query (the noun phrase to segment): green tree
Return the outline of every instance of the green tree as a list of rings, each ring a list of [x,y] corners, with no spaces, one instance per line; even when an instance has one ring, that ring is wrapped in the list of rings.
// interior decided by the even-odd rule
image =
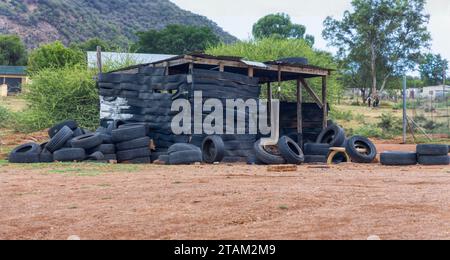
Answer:
[[[276,14],[270,14],[260,19],[253,27],[253,34],[254,38],[259,39],[268,38],[299,39],[304,39],[312,46],[315,41],[314,36],[310,35],[305,35],[306,29],[304,25],[292,23],[290,16],[281,12]]]
[[[327,68],[336,69],[337,65],[330,53],[314,50],[305,40],[295,39],[265,38],[266,39],[243,42],[238,42],[230,45],[224,44],[209,48],[206,51],[207,54],[221,56],[233,56],[242,57],[249,60],[264,62],[289,57],[304,57],[308,59],[309,63],[318,66]],[[341,92],[341,86],[337,79],[340,75],[333,73],[328,82],[330,102],[336,101]],[[296,84],[291,82],[287,82],[282,85],[281,99],[291,101],[296,99]],[[321,87],[321,79],[310,79],[309,83],[319,94]],[[304,94],[307,101],[313,101],[308,99],[308,95]],[[263,97],[267,91],[262,91]]]
[[[420,60],[422,50],[429,46],[430,35],[426,28],[430,17],[424,13],[425,0],[352,0],[353,11],[345,11],[342,21],[327,17],[324,23],[323,37],[328,40],[330,45],[337,47],[339,58],[349,60],[362,66],[370,66],[371,90],[373,96],[377,96],[378,90],[384,89],[390,77],[403,74],[408,70],[414,68]],[[382,84],[378,83],[381,79]]]
[[[77,49],[73,49],[65,47],[61,42],[57,41],[56,42],[44,45],[36,49],[30,54],[28,66],[28,72],[35,73],[43,69],[50,68],[63,68],[63,67],[86,63],[85,55],[83,51]]]
[[[155,30],[150,30],[146,32],[139,32],[137,35],[139,39],[134,46],[134,50],[138,52],[168,54],[174,54],[178,55],[198,51],[204,51],[207,47],[216,45],[219,43],[219,39],[209,27],[202,27],[178,25],[169,25],[164,29],[159,31]]]
[[[27,52],[25,46],[19,36],[15,35],[0,35],[0,65],[20,66],[26,65],[27,61]]]
[[[419,65],[422,80],[429,85],[436,85],[443,84],[444,80],[444,75],[448,74],[447,73],[448,67],[448,61],[439,54],[436,55],[432,54],[428,54],[424,56],[423,62]]]
[[[70,45],[70,48],[77,49],[81,50],[85,52],[91,51],[95,51],[97,50],[97,46],[100,46],[102,50],[107,52],[112,51],[116,51],[118,48],[115,44],[111,43],[109,43],[99,38],[93,38],[81,43],[75,43]]]

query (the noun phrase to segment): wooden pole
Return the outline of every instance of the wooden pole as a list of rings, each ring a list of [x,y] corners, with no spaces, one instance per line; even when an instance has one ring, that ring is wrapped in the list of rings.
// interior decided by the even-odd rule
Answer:
[[[100,46],[97,46],[97,65],[99,72],[99,74],[102,74],[103,70],[102,69],[102,51]]]
[[[328,127],[328,109],[327,90],[327,78],[328,77],[324,76],[322,78],[322,96],[323,114],[323,127],[324,129]]]
[[[298,79],[297,82],[297,128],[298,140],[298,144],[303,150],[303,112],[302,108],[303,100],[302,89],[302,85],[300,79]]]
[[[271,106],[272,102],[273,95],[271,83],[269,81],[267,84],[267,94],[268,106],[267,104],[268,119],[270,120],[272,108]]]

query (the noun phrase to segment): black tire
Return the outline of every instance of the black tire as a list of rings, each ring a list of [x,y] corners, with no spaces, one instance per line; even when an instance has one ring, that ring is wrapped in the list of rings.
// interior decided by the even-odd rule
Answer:
[[[80,128],[75,128],[77,129],[73,130],[73,136],[76,137],[80,136],[84,134],[85,134],[83,130]]]
[[[360,136],[354,136],[349,139],[346,147],[346,151],[352,160],[353,162],[360,163],[372,163],[375,159],[377,155],[377,150],[374,144],[368,139],[364,137]],[[362,148],[366,149],[366,153],[361,153],[357,151],[357,148]]]
[[[74,130],[78,128],[78,123],[72,120],[68,120],[58,124],[51,128],[48,132],[49,137],[52,138],[64,127],[66,126],[72,130]]]
[[[304,154],[307,155],[318,155],[327,156],[329,153],[330,149],[330,145],[328,144],[327,144],[307,143],[305,144],[304,145]]]
[[[160,155],[157,160],[161,162],[164,162],[165,164],[169,164],[169,155]]]
[[[59,130],[54,137],[50,140],[46,146],[46,149],[52,153],[53,153],[63,147],[66,143],[68,141],[73,138],[73,132],[69,127],[65,126]]]
[[[223,159],[225,155],[225,145],[221,137],[217,136],[208,136],[203,140],[202,147],[203,159],[206,163],[210,163],[221,162]]]
[[[12,151],[9,156],[9,162],[12,163],[39,163],[40,161],[40,154],[42,150],[40,145],[35,143],[28,143],[19,146],[12,150]]]
[[[53,158],[53,154],[50,152],[45,148],[48,142],[47,142],[40,145],[41,149],[41,153],[39,155],[39,162],[42,163],[50,163],[54,161]]]
[[[85,150],[81,148],[66,148],[68,149],[63,149],[59,150],[54,153],[54,160],[58,162],[78,162],[83,161],[86,157]]]
[[[100,82],[111,83],[120,83],[122,78],[122,74],[112,73],[109,73],[105,74],[100,74],[99,76],[99,80]]]
[[[428,166],[437,165],[449,165],[450,163],[450,157],[447,155],[432,156],[430,155],[418,155],[418,163],[422,165],[430,165]]]
[[[87,157],[87,161],[88,160],[100,161],[105,159],[105,155],[101,152],[97,151],[98,152],[95,152],[91,154]]]
[[[102,144],[100,145],[95,147],[88,150],[87,151],[88,154],[92,154],[96,152],[100,152],[104,154],[113,154],[116,152],[116,148],[115,145],[111,144]]]
[[[321,155],[305,155],[305,160],[304,162],[309,164],[316,163],[327,163],[327,156]]]
[[[418,161],[417,156],[417,154],[413,152],[403,152],[387,151],[389,152],[385,152],[381,153],[380,157],[380,161],[382,165],[391,166],[399,166],[416,165]]]
[[[136,149],[121,151],[117,152],[117,160],[120,162],[132,160],[138,158],[150,157],[151,156],[151,152],[149,148],[138,148],[140,149]]]
[[[201,149],[198,147],[194,145],[190,144],[178,143],[179,144],[175,144],[171,146],[170,146],[167,152],[168,155],[178,152],[187,151],[194,151],[201,152]]]
[[[102,139],[102,143],[105,144],[113,144],[112,137],[111,135],[102,133],[99,133],[100,138]]]
[[[141,158],[137,158],[121,162],[121,163],[126,164],[150,164],[151,162],[151,161],[150,157],[143,157]]]
[[[279,139],[278,146],[280,152],[283,158],[285,159],[287,163],[292,164],[300,164],[304,162],[304,155],[302,149],[298,146],[299,145],[290,138],[286,136],[284,136]]]
[[[202,153],[198,151],[194,150],[189,150],[191,151],[182,151],[173,153],[169,155],[169,164],[172,165],[188,165],[190,164],[202,162],[203,158]]]
[[[143,137],[141,138],[140,138],[124,142],[118,143],[117,142],[116,147],[117,151],[131,150],[141,148],[149,148],[150,142],[150,138],[148,137]]]
[[[145,137],[147,132],[145,126],[141,125],[142,126],[136,126],[118,129],[113,130],[112,133],[112,141],[115,143],[119,143],[136,139],[143,137]]]
[[[430,144],[421,144],[417,145],[417,153],[419,156],[424,155],[437,156],[444,155],[448,155],[449,151],[449,149],[448,145]]]
[[[328,144],[332,147],[340,147],[344,144],[345,140],[345,134],[344,130],[340,127],[334,124],[332,124],[322,131],[318,137],[316,143],[324,143]]]
[[[277,165],[284,164],[286,163],[285,159],[281,156],[269,153],[269,152],[264,149],[265,148],[261,146],[261,139],[254,144],[254,148],[257,159],[262,162],[269,165]]]
[[[100,145],[104,142],[103,141],[102,137],[98,134],[92,133],[94,134],[87,134],[76,137],[71,140],[71,144],[73,148],[81,148],[87,150],[91,149]]]
[[[146,135],[149,135],[150,133],[149,125],[145,123],[128,123],[130,124],[125,124],[118,126],[118,129],[128,128],[138,126],[144,126],[146,130]]]

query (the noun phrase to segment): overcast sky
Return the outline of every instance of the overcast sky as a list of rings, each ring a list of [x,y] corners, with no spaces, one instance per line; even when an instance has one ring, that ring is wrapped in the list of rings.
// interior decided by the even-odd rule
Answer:
[[[323,21],[328,16],[332,16],[337,18],[342,17],[344,11],[350,9],[350,0],[239,0],[170,0],[182,8],[207,17],[214,21],[226,31],[243,40],[248,39],[251,35],[252,25],[260,18],[270,13],[283,12],[289,14],[294,22],[302,24],[307,27],[307,33],[315,36],[316,40],[315,48],[333,51],[326,46],[326,42],[320,37],[323,29]],[[450,0],[428,0],[427,11],[431,16],[429,27],[433,39],[432,46],[432,52],[439,53],[450,61]]]

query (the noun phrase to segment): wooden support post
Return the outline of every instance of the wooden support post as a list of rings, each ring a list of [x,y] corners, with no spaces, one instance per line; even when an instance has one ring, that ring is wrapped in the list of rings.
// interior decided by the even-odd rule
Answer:
[[[267,109],[268,115],[268,119],[271,120],[271,115],[272,107],[271,107],[273,95],[271,83],[269,81],[267,84],[267,98],[268,102]]]
[[[166,76],[170,75],[169,68],[169,62],[165,62],[164,64],[165,70],[165,74]]]
[[[303,102],[302,85],[300,80],[297,80],[297,128],[298,140],[298,144],[303,150],[303,111],[302,106]]]
[[[248,70],[248,77],[253,78],[254,76],[254,68],[253,67],[249,67]]]
[[[219,70],[220,72],[224,72],[225,71],[225,67],[223,63],[220,63],[219,66]]]
[[[319,97],[310,86],[309,86],[304,78],[300,78],[300,80],[303,86],[308,93],[314,100],[318,106],[322,109],[323,108],[323,104],[320,98]]]
[[[328,109],[327,90],[327,78],[328,77],[324,76],[322,78],[322,95],[323,113],[323,127],[324,129],[328,127]]]
[[[102,51],[100,46],[97,46],[97,65],[99,72],[99,74],[102,74]]]

